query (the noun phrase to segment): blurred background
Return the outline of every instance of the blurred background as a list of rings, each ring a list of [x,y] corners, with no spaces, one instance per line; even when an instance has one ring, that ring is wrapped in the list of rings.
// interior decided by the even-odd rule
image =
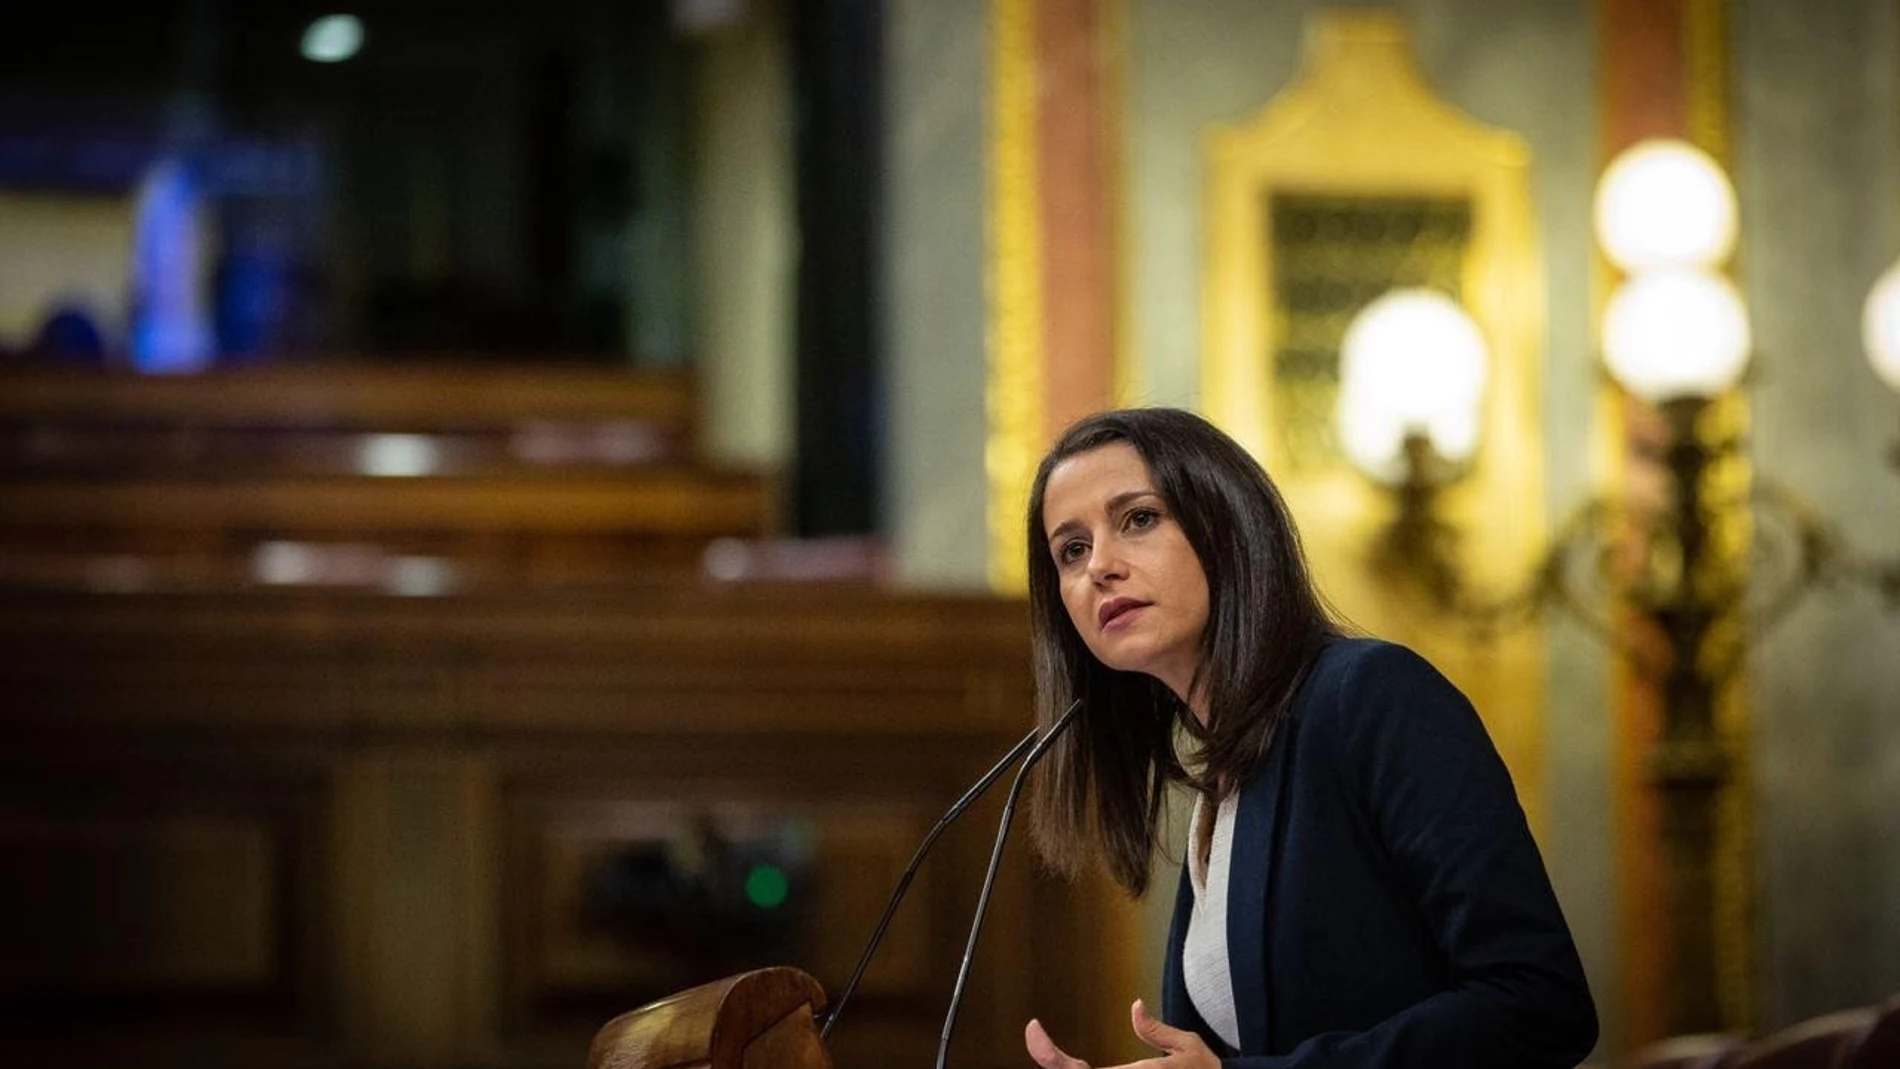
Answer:
[[[16,1065],[581,1066],[591,1033],[617,1012],[748,967],[792,963],[837,992],[910,852],[944,807],[1030,725],[1021,510],[1035,459],[1070,419],[1113,404],[1178,404],[1205,413],[1258,455],[1292,502],[1326,593],[1354,624],[1421,649],[1474,698],[1515,778],[1583,954],[1603,1017],[1602,1062],[1673,1033],[1763,1034],[1900,990],[1900,274],[1900,4],[1883,0],[1413,0],[1387,5],[1248,0],[379,0],[347,6],[160,0],[130,12],[25,4],[0,40],[0,1047]],[[1177,854],[1143,902],[1046,878],[1020,843],[1008,854],[952,1064],[1017,1065],[1029,1016],[1096,1063],[1144,1056],[1124,1023],[1132,997],[1155,999]],[[943,841],[830,1045],[840,1067],[930,1058],[1000,805],[991,798]]]

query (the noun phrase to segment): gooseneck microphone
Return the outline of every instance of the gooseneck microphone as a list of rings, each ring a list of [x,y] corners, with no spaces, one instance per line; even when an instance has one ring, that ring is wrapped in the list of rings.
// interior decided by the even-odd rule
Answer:
[[[975,951],[998,873],[1014,810],[1028,774],[1058,737],[1067,729],[1082,704],[1078,697],[1037,741],[1024,760],[1013,782],[1002,813],[989,864],[975,912],[968,940],[944,1024],[935,1064],[937,1069],[944,1069],[955,1024],[965,992]]]
[[[883,914],[861,954],[850,977],[826,1016],[820,1034],[821,1041],[828,1036],[860,982],[899,905],[924,858],[941,834],[1011,766],[1039,741],[1039,732],[1033,729],[1007,753],[940,817],[919,846],[899,880]],[[1080,704],[1079,699],[1050,732],[1050,737],[1061,730],[1067,718]],[[1029,758],[1033,762],[1041,751],[1037,749]]]

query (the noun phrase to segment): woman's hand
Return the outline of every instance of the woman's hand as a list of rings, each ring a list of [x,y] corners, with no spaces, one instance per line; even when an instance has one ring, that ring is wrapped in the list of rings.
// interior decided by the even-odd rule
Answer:
[[[1156,1049],[1164,1052],[1163,1056],[1134,1063],[1115,1069],[1219,1069],[1219,1060],[1196,1033],[1171,1027],[1151,1017],[1139,998],[1130,1007],[1133,1029],[1138,1038]],[[1025,1041],[1029,1054],[1042,1069],[1090,1069],[1089,1064],[1067,1054],[1055,1045],[1038,1021],[1031,1020],[1025,1030]]]

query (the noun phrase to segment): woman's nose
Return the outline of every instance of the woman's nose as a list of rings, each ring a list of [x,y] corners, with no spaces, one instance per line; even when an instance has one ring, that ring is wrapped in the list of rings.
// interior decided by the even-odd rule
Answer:
[[[1104,541],[1097,543],[1090,553],[1087,570],[1090,578],[1098,583],[1111,578],[1118,578],[1124,575],[1124,564],[1119,554],[1111,543]]]

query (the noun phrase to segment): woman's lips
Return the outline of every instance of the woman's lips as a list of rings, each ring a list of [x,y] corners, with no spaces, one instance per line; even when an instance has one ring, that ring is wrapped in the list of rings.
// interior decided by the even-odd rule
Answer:
[[[1131,618],[1132,614],[1147,606],[1147,603],[1128,598],[1118,598],[1105,603],[1099,611],[1099,625],[1105,630],[1124,624]]]

